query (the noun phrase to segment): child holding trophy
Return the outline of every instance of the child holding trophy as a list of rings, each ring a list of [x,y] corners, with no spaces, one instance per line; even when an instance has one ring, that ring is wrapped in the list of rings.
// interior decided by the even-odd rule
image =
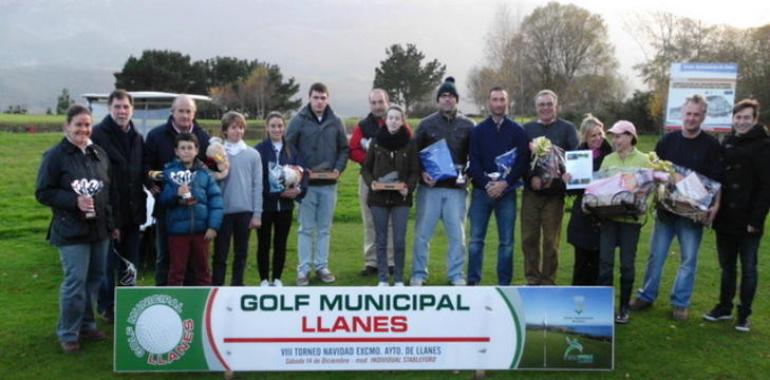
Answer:
[[[367,203],[372,212],[376,235],[375,239],[377,258],[379,286],[388,286],[388,265],[386,252],[388,237],[388,225],[392,222],[394,262],[394,286],[403,286],[403,274],[405,255],[405,240],[409,209],[412,204],[412,195],[420,175],[420,169],[416,147],[411,138],[411,133],[405,125],[405,113],[399,106],[391,106],[388,110],[386,118],[386,128],[380,128],[375,137],[376,142],[369,150],[361,170],[361,175],[364,181],[371,189],[367,198]]]
[[[220,189],[202,162],[196,159],[199,148],[197,137],[188,133],[179,133],[175,139],[175,152],[177,159],[165,165],[163,176],[165,183],[158,199],[159,205],[165,208],[170,258],[170,268],[168,276],[168,286],[179,286],[183,284],[188,261],[192,262],[196,285],[211,285],[211,276],[209,262],[209,242],[215,238],[223,218],[223,201]]]

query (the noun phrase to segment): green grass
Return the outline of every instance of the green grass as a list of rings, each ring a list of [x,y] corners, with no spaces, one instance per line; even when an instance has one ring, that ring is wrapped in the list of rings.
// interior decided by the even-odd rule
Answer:
[[[220,379],[222,374],[131,374],[117,375],[112,373],[112,340],[84,345],[83,352],[73,357],[61,354],[55,334],[58,308],[58,289],[62,276],[57,250],[44,240],[51,211],[36,202],[33,195],[35,179],[42,153],[62,138],[60,133],[28,134],[0,133],[0,231],[0,332],[0,379]],[[752,333],[744,334],[734,331],[729,323],[714,324],[701,321],[700,315],[712,308],[718,294],[719,274],[713,231],[704,233],[699,259],[697,280],[689,320],[681,323],[671,320],[668,294],[679,262],[678,247],[674,245],[664,272],[660,299],[652,310],[632,314],[630,324],[616,328],[615,372],[492,372],[491,378],[500,379],[764,379],[770,371],[770,304],[765,281],[770,265],[763,255],[770,243],[764,237],[759,260],[760,286],[755,300]],[[339,279],[335,286],[376,284],[376,278],[360,278],[362,235],[357,188],[357,165],[351,163],[341,179],[338,204],[332,234],[330,264]],[[236,379],[357,379],[361,378],[432,379],[468,379],[472,372],[392,372],[245,373],[236,375]],[[446,276],[444,251],[447,243],[443,232],[439,226],[432,244],[430,284],[443,284]],[[497,241],[495,225],[490,223],[483,284],[495,284],[494,253]],[[637,288],[644,274],[652,223],[651,219],[642,229],[637,260]],[[557,283],[570,283],[573,260],[572,247],[562,241]],[[289,253],[284,278],[288,285],[295,280],[296,252],[296,222],[289,240]],[[524,284],[523,266],[517,221],[514,284]],[[256,285],[258,281],[254,251],[256,238],[252,237],[246,277],[247,284]],[[414,226],[409,224],[406,272],[410,273],[412,232]],[[640,149],[647,150],[654,146],[655,137],[642,136]],[[144,285],[152,285],[153,273],[143,273],[140,282]],[[112,333],[112,325],[100,325],[108,332]],[[565,216],[564,228],[569,217],[568,212]]]

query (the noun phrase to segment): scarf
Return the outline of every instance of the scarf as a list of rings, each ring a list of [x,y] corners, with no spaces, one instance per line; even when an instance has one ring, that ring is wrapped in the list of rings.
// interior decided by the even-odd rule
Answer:
[[[224,148],[228,155],[233,156],[237,155],[237,154],[246,149],[247,149],[247,146],[243,140],[240,140],[240,141],[236,143],[232,143],[226,140],[224,143]]]

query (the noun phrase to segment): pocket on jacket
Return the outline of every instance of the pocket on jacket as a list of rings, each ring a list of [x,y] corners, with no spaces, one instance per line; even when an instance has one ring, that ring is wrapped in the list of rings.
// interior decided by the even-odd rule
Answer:
[[[53,228],[55,234],[66,240],[72,240],[84,238],[87,238],[90,232],[88,222],[75,217],[72,215],[68,215],[56,215],[55,218]]]

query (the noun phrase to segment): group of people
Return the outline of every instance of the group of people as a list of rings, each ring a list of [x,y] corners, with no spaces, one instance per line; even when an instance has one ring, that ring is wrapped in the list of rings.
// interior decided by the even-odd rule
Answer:
[[[246,117],[236,112],[226,112],[220,125],[226,159],[213,165],[208,158],[210,135],[195,122],[196,104],[189,95],[175,98],[168,121],[142,138],[132,126],[133,99],[129,93],[118,89],[108,96],[109,114],[93,128],[90,110],[77,104],[68,109],[63,140],[44,154],[36,185],[36,198],[54,212],[47,239],[59,249],[64,276],[60,291],[60,312],[57,333],[64,352],[78,351],[82,340],[104,340],[104,334],[96,328],[92,302],[98,300],[98,311],[108,322],[114,318],[114,280],[127,263],[139,263],[139,226],[145,222],[146,188],[155,197],[156,243],[155,285],[224,285],[231,240],[233,244],[231,286],[243,285],[251,229],[258,230],[257,263],[262,286],[280,286],[295,203],[298,207],[297,286],[309,286],[312,274],[324,284],[337,281],[330,267],[329,248],[339,178],[350,159],[360,164],[359,193],[364,229],[364,275],[377,275],[379,286],[399,285],[423,286],[428,280],[430,243],[440,219],[447,239],[447,282],[456,286],[481,284],[487,226],[494,211],[498,234],[497,285],[510,285],[513,278],[513,253],[518,187],[523,185],[520,217],[526,284],[555,285],[565,197],[575,195],[566,240],[575,247],[574,285],[613,285],[615,248],[620,250],[620,300],[615,322],[628,323],[630,311],[650,307],[657,297],[663,267],[673,238],[679,239],[682,260],[671,296],[674,319],[686,319],[694,284],[697,256],[704,225],[715,225],[722,277],[719,304],[703,317],[711,322],[732,319],[738,256],[742,267],[737,329],[748,332],[757,275],[757,252],[770,202],[770,178],[767,174],[770,137],[758,120],[759,104],[747,99],[734,106],[732,133],[721,143],[701,129],[709,105],[702,96],[689,97],[683,107],[683,128],[662,136],[655,149],[659,157],[722,182],[722,189],[702,224],[664,210],[657,211],[645,280],[637,298],[631,300],[636,252],[642,221],[633,217],[597,218],[580,208],[581,191],[566,191],[570,173],[546,180],[530,170],[530,141],[542,136],[565,151],[591,150],[594,170],[624,170],[651,167],[648,157],[636,148],[638,137],[634,124],[620,120],[606,131],[612,135],[612,145],[606,141],[603,122],[588,114],[578,130],[572,123],[558,117],[558,95],[545,89],[534,97],[537,119],[521,126],[508,116],[509,94],[501,87],[490,88],[488,102],[489,116],[478,125],[458,111],[459,93],[451,76],[436,91],[437,111],[422,120],[414,131],[408,124],[404,108],[390,104],[387,92],[377,88],[369,93],[370,114],[356,125],[349,140],[341,119],[330,109],[330,92],[322,82],[310,86],[307,104],[287,124],[281,113],[270,112],[265,119],[266,138],[253,149],[245,143]],[[444,139],[458,174],[451,178],[431,178],[418,153]],[[407,221],[413,203],[417,205],[410,278],[405,273]],[[501,174],[496,158],[515,150],[515,162]],[[291,183],[280,174],[289,169],[299,171]],[[466,214],[470,221],[470,241],[466,251],[465,234]],[[77,181],[93,183],[87,190],[74,186]]]

